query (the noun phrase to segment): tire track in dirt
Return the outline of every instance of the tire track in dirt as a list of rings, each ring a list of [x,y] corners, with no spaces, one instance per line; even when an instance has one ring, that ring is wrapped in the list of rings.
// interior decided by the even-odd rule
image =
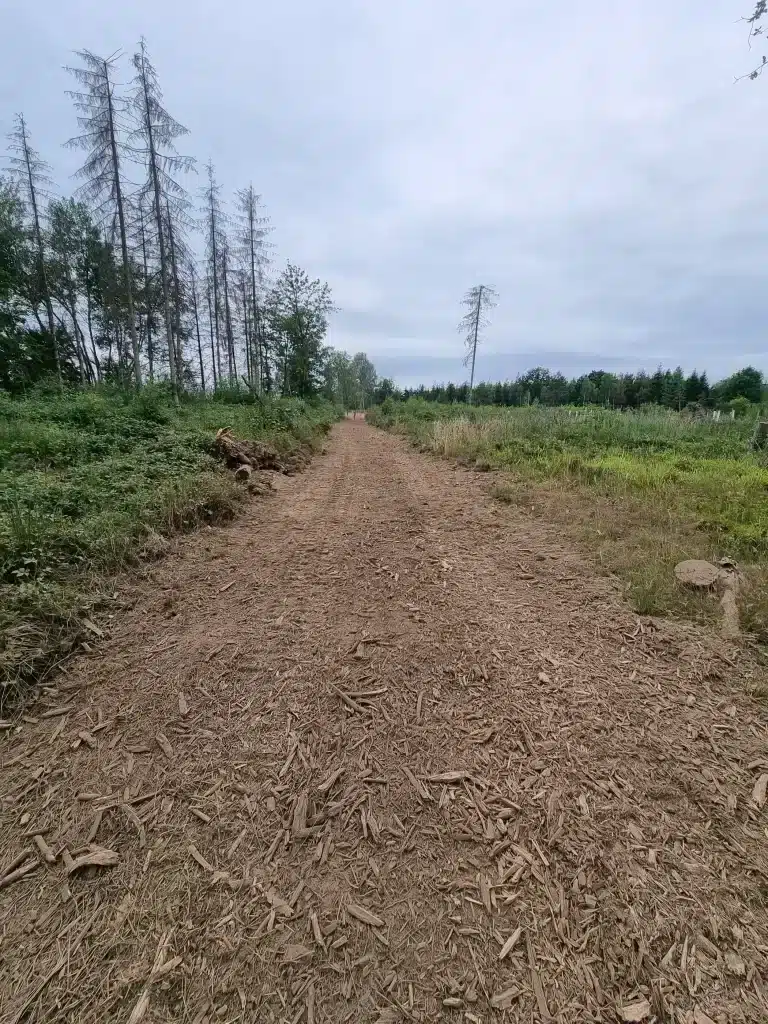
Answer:
[[[620,602],[610,580],[596,577],[555,531],[485,497],[482,478],[415,454],[401,441],[352,420],[335,427],[328,453],[230,526],[186,538],[170,556],[119,587],[126,605],[98,650],[78,658],[1,741],[0,865],[6,869],[25,847],[56,856],[0,891],[0,1020],[125,1021],[133,1009],[151,1021],[379,1021],[601,1020],[758,1021],[768,1017],[763,981],[768,943],[763,773],[768,772],[765,710],[743,692],[752,666],[718,639],[691,627],[641,620]],[[118,865],[67,872],[65,850],[76,859],[95,845],[116,852]]]

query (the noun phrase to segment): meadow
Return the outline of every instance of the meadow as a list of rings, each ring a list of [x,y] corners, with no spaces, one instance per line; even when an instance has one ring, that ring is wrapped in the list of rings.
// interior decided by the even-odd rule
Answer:
[[[604,570],[622,579],[627,597],[638,612],[713,621],[720,615],[716,598],[685,590],[674,580],[674,564],[686,558],[733,559],[746,579],[740,598],[742,629],[768,642],[768,458],[749,449],[756,415],[718,420],[648,406],[627,412],[597,407],[551,408],[540,406],[506,408],[438,404],[412,398],[405,402],[387,401],[368,415],[369,423],[406,434],[422,449],[479,469],[498,473],[491,486],[495,497],[562,524],[579,541],[586,544]]]
[[[140,392],[105,386],[83,390],[36,389],[23,398],[13,398],[0,391],[0,685],[13,686],[22,678],[36,675],[82,632],[82,622],[101,600],[105,576],[163,549],[162,538],[231,517],[248,495],[213,453],[216,430],[228,426],[237,437],[268,442],[283,453],[316,445],[340,411],[327,402],[289,399],[255,400],[248,392],[220,390],[212,397],[186,395],[177,406],[164,388],[149,385]]]

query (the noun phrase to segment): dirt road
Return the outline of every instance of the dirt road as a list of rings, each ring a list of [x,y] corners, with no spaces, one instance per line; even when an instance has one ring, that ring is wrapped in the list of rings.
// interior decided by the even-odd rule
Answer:
[[[0,1020],[201,1022],[592,1021],[747,1022],[768,1020],[768,931],[765,785],[768,771],[766,707],[745,694],[745,667],[720,641],[692,628],[640,621],[555,533],[484,496],[484,478],[438,463],[357,420],[335,427],[327,453],[230,527],[197,533],[120,590],[126,604],[92,653],[81,655],[0,741],[0,869],[6,874],[26,847],[37,867],[0,889]]]

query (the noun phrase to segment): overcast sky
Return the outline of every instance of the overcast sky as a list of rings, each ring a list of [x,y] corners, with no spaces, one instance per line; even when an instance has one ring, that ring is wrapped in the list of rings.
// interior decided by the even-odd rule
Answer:
[[[504,378],[540,363],[572,375],[593,368],[620,370],[680,364],[721,376],[750,361],[768,371],[768,136],[765,130],[768,81],[733,83],[763,52],[747,50],[746,15],[753,0],[573,0],[551,4],[533,0],[286,0],[274,4],[241,0],[138,0],[114,5],[92,0],[4,0],[0,38],[0,132],[8,132],[15,111],[25,111],[37,148],[53,164],[63,192],[80,156],[60,148],[76,128],[63,69],[77,48],[130,54],[141,33],[147,37],[170,111],[191,129],[185,150],[204,162],[211,155],[228,194],[252,181],[272,216],[278,263],[288,258],[330,282],[340,309],[333,322],[331,343],[349,351],[366,350],[380,371],[406,384],[463,378],[461,339],[456,331],[462,293],[476,282],[494,285],[500,299],[478,360],[478,378]]]

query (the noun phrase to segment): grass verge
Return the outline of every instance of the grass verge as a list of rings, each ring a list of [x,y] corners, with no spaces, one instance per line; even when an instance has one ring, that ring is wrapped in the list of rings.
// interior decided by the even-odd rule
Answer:
[[[720,614],[716,595],[695,593],[677,584],[673,570],[677,562],[687,558],[736,560],[746,580],[739,600],[742,628],[768,643],[768,465],[748,449],[754,422],[701,420],[659,409],[622,412],[600,409],[476,409],[435,405],[412,399],[404,403],[388,403],[368,416],[370,423],[405,433],[424,450],[499,474],[491,489],[495,496],[562,525],[592,551],[602,569],[623,579],[630,604],[641,614],[681,616],[699,621],[716,621]]]
[[[84,391],[42,391],[14,400],[0,392],[0,709],[14,696],[19,685],[39,676],[75,645],[94,606],[106,599],[99,593],[104,577],[162,548],[158,539],[232,517],[248,494],[214,456],[215,430],[228,426],[238,437],[269,442],[283,454],[314,447],[339,413],[332,405],[291,400],[258,401],[237,391],[220,393],[214,398],[188,397],[176,408],[163,388],[149,386],[139,394],[106,387]]]

